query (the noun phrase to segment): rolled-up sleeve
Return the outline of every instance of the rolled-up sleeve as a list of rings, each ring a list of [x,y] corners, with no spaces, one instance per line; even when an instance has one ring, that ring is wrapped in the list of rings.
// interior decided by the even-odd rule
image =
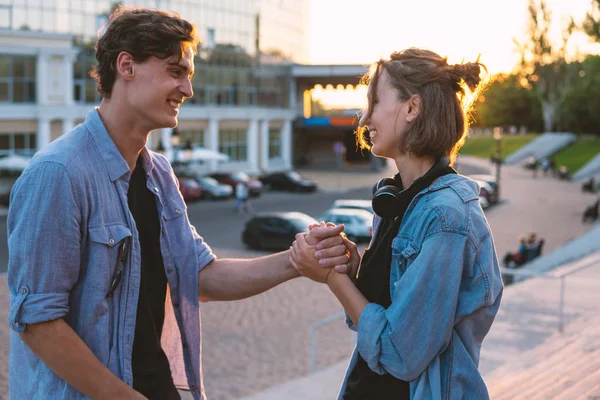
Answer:
[[[471,259],[473,252],[467,248],[472,245],[468,238],[462,234],[441,232],[428,237],[423,244],[421,250],[398,282],[393,296],[391,306],[387,309],[373,303],[368,304],[363,310],[358,322],[358,350],[371,369],[379,374],[388,373],[402,380],[411,381],[417,378],[440,352],[450,343],[456,311],[464,262],[475,262]]]
[[[9,325],[16,332],[23,332],[27,325],[63,318],[69,311],[69,292],[79,277],[80,259],[80,211],[75,198],[71,181],[64,167],[60,164],[52,162],[42,162],[28,168],[13,186],[7,222],[9,259],[8,266],[8,283],[10,295]]]
[[[210,263],[217,258],[208,244],[204,240],[197,232],[194,226],[191,226],[195,241],[196,252],[198,260],[198,273],[204,269]]]

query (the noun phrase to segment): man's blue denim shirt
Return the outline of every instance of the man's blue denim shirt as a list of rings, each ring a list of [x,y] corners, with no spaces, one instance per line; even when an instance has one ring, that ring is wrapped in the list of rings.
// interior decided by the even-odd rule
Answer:
[[[10,399],[82,399],[86,397],[58,377],[24,344],[19,335],[28,325],[63,318],[83,340],[99,360],[128,385],[133,383],[131,362],[140,279],[141,254],[136,226],[127,204],[128,185],[131,174],[127,164],[108,134],[96,110],[90,112],[84,122],[37,153],[12,190],[8,220],[8,238],[9,254],[8,281],[10,296],[9,324],[12,329],[10,342],[9,375]],[[189,223],[185,203],[180,194],[172,169],[165,158],[144,148],[142,152],[148,187],[156,196],[161,226],[160,244],[169,287],[165,307],[165,322],[161,340],[163,348],[169,359],[174,382],[178,388],[190,388],[196,400],[204,398],[201,369],[201,336],[198,294],[198,272],[215,258],[210,249]],[[123,279],[112,296],[106,298],[116,266],[120,244],[125,240],[131,240],[131,250],[125,263]]]
[[[475,182],[461,175],[452,174],[443,176],[415,197],[407,209],[398,233],[392,243],[392,256],[390,279],[391,306],[386,309],[372,302],[365,307],[358,322],[358,343],[351,360],[348,373],[354,368],[358,351],[372,370],[380,374],[387,373],[410,383],[411,399],[489,399],[487,388],[478,370],[481,345],[499,309],[503,286],[491,231],[478,201],[479,189]],[[381,220],[376,216],[374,222],[375,233]],[[357,329],[348,318],[350,328]],[[339,399],[346,388],[344,382]]]

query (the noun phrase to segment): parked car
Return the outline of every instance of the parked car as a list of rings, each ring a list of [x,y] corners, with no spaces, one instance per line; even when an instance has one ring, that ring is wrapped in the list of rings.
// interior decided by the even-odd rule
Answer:
[[[374,213],[371,200],[366,200],[344,199],[335,200],[331,207],[332,208],[360,209],[368,211],[372,214]]]
[[[260,178],[265,186],[272,190],[276,190],[300,192],[313,192],[317,190],[317,186],[316,182],[305,178],[295,171],[290,171],[286,172],[278,172],[269,174]]]
[[[254,249],[284,250],[289,248],[295,240],[295,234],[308,231],[308,225],[318,223],[315,219],[303,213],[297,212],[265,212],[263,213],[258,213],[247,222],[241,237],[242,242],[248,247]]]
[[[370,241],[373,233],[372,225],[373,219],[373,213],[362,209],[338,208],[333,208],[323,213],[318,219],[320,221],[331,222],[337,225],[341,224],[345,225],[344,231],[348,239],[354,242]]]
[[[179,185],[179,189],[183,197],[186,202],[193,201],[201,199],[202,195],[202,191],[199,185],[194,179],[190,178],[182,177],[178,177]]]
[[[494,204],[492,200],[493,196],[493,190],[489,184],[485,181],[475,180],[475,181],[479,186],[480,190],[479,192],[480,206],[484,209],[490,206],[490,205]]]
[[[203,198],[211,200],[214,199],[222,199],[231,198],[233,195],[233,190],[231,186],[226,184],[219,183],[216,179],[210,177],[201,177],[196,180],[201,188],[202,190]]]
[[[470,175],[468,177],[476,181],[481,181],[486,182],[489,188],[485,187],[486,191],[490,191],[488,198],[487,198],[490,204],[498,204],[499,200],[498,184],[495,176],[491,175],[480,174]]]
[[[230,185],[235,192],[235,187],[239,181],[246,184],[248,188],[248,193],[250,197],[257,197],[262,193],[263,189],[263,183],[259,180],[251,178],[244,172],[236,172],[234,173],[213,173],[209,175],[211,177],[217,180],[218,182]]]

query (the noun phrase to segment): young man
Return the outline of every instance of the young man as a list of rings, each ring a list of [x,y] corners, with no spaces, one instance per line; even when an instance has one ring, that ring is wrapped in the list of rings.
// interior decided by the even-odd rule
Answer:
[[[235,300],[258,294],[298,275],[284,252],[255,259],[217,259],[191,225],[168,160],[144,147],[150,130],[176,126],[179,106],[192,95],[191,78],[194,71],[193,57],[198,41],[194,26],[176,15],[150,10],[118,9],[97,45],[97,65],[94,73],[103,99],[99,108],[90,112],[84,123],[40,151],[14,186],[8,220],[9,269],[8,280],[11,296],[9,322],[12,329],[9,376],[11,399],[79,399],[88,397],[102,399],[180,399],[178,389],[190,390],[195,400],[204,398],[200,360],[201,337],[198,300]],[[326,248],[323,252],[328,268],[346,263],[347,258],[340,227],[323,226],[312,230],[307,239]]]

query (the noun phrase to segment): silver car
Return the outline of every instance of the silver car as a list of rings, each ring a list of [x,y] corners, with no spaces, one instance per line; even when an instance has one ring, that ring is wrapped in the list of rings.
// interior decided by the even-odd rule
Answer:
[[[371,240],[373,231],[372,229],[373,215],[371,212],[361,209],[339,208],[333,208],[320,215],[318,221],[331,222],[337,225],[344,224],[345,228],[344,231],[348,239],[356,243],[363,241],[367,242]]]

